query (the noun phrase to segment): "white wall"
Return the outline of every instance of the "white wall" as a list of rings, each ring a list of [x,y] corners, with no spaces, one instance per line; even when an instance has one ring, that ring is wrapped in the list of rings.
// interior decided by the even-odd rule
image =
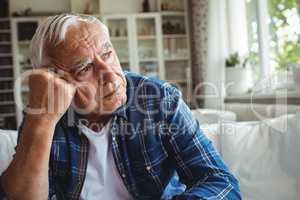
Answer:
[[[35,12],[68,12],[70,9],[70,1],[68,0],[10,0],[10,13],[12,13],[16,11],[22,11],[29,7]]]
[[[134,13],[142,11],[142,0],[101,0],[101,6],[100,4],[101,14],[110,14],[114,13],[115,14],[130,13]]]
[[[40,12],[69,12],[71,9],[71,0],[10,0],[10,13],[17,11],[22,11],[30,7],[33,11]],[[100,0],[100,6],[101,14],[111,14],[134,13],[141,12],[142,10],[142,4],[143,0]],[[154,4],[155,0],[150,0],[150,7],[153,10],[156,5]],[[81,0],[84,1],[86,0]]]

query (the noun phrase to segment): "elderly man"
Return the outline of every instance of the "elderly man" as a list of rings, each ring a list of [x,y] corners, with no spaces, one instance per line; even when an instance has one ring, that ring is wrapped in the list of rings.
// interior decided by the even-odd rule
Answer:
[[[110,42],[107,28],[96,18],[90,16],[68,15],[64,14],[47,18],[38,28],[31,42],[32,54],[31,61],[34,68],[29,78],[30,94],[29,103],[20,132],[16,153],[12,162],[1,178],[0,196],[16,200],[66,199],[99,200],[127,200],[136,199],[143,200],[166,199],[241,199],[238,182],[227,168],[209,140],[204,135],[189,109],[182,100],[179,91],[165,82],[130,73],[123,73],[117,55]]]

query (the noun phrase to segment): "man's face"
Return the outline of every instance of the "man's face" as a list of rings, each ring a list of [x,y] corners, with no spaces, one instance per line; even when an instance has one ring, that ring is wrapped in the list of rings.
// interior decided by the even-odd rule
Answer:
[[[80,22],[80,25],[76,27],[71,27],[66,34],[66,38],[64,42],[49,50],[49,56],[54,67],[68,73],[72,78],[72,83],[77,86],[77,88],[74,100],[75,107],[80,114],[92,114],[101,115],[111,113],[126,102],[126,80],[116,53],[111,45],[108,35],[96,23]]]

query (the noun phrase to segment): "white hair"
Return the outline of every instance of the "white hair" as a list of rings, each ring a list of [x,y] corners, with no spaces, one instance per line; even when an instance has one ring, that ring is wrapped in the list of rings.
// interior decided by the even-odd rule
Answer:
[[[38,68],[47,65],[52,64],[49,61],[47,54],[47,45],[53,47],[64,41],[68,30],[72,26],[77,26],[81,22],[88,22],[97,24],[109,37],[109,32],[107,27],[100,20],[95,17],[87,15],[69,14],[62,14],[49,17],[40,24],[37,29],[31,41],[30,47],[31,55],[31,63],[33,68]]]

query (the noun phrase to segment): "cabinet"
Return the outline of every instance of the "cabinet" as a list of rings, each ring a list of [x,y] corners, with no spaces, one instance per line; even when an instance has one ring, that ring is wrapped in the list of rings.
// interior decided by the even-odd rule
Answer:
[[[10,22],[9,18],[0,18],[0,128],[5,129],[16,129],[15,107],[13,91],[13,85],[14,81],[13,76],[13,64],[12,60],[13,54],[12,54],[11,31]]]
[[[32,69],[30,61],[30,52],[29,50],[30,42],[34,34],[36,29],[41,22],[45,18],[39,17],[26,17],[22,18],[11,18],[11,27],[12,33],[11,33],[13,52],[13,64],[15,85],[14,86],[14,95],[16,107],[16,118],[19,125],[22,120],[23,116],[22,112],[24,108],[28,102],[28,98],[29,90],[27,84],[27,79],[23,72]]]
[[[164,66],[162,54],[163,50],[162,43],[162,32],[160,24],[160,15],[157,13],[148,13],[146,14],[140,14],[114,15],[107,15],[103,17],[103,22],[107,25],[110,32],[111,40],[112,43],[117,52],[123,69],[146,75],[146,76],[164,79],[164,71],[163,73]]]
[[[123,69],[143,74],[150,77],[154,77],[169,81],[181,90],[186,103],[190,103],[191,83],[191,79],[190,38],[186,8],[186,1],[176,0],[172,1],[164,0],[159,0],[156,5],[156,12],[121,14],[113,14],[98,16],[107,26],[109,30],[111,41],[118,55]],[[30,41],[38,24],[42,22],[43,17],[26,17],[22,18],[11,18],[13,53],[14,79],[18,79],[23,72],[31,68],[29,57],[29,47]],[[17,106],[16,110],[17,122],[20,123],[22,119],[22,109],[28,98],[28,88],[25,81],[21,82],[17,82],[14,95]]]

